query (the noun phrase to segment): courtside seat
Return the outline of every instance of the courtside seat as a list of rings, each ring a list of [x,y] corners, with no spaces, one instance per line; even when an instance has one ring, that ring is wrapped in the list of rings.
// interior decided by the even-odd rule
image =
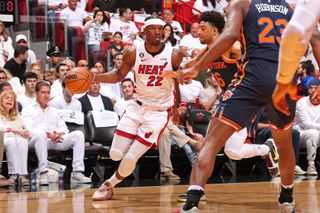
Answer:
[[[189,109],[187,113],[187,119],[189,123],[192,127],[193,128],[193,132],[202,134],[204,137],[206,134],[207,128],[212,116],[211,112],[201,109]]]
[[[94,145],[89,142],[89,145],[86,145],[85,148],[85,157],[96,157],[102,155],[104,150],[101,146],[95,145]],[[88,133],[88,129],[87,131],[84,125],[80,125],[73,123],[66,123],[70,132],[78,130],[83,132],[85,136],[85,138],[88,138],[88,136],[86,136]]]
[[[88,130],[89,140],[91,143],[100,144],[106,147],[110,147],[114,136],[114,132],[116,128],[119,121],[118,115],[114,112],[108,111],[97,112],[93,111],[89,111],[86,117],[87,119]],[[99,121],[95,120],[100,117]]]
[[[211,112],[201,109],[189,109],[187,112],[187,119],[189,123],[192,127],[193,128],[193,132],[202,134],[205,137],[210,120],[211,122],[212,116]],[[236,175],[236,169],[237,165],[236,161],[232,160],[225,155],[223,149],[218,153],[217,157],[219,157],[222,161],[222,166],[219,172],[219,176],[222,177],[227,170],[227,174],[231,174],[234,178]]]
[[[93,168],[100,180],[100,181],[104,181],[105,167],[101,165],[100,161],[102,157],[109,158],[109,154],[111,147],[112,141],[114,136],[114,132],[116,128],[119,121],[119,117],[115,112],[109,111],[89,111],[86,116],[86,121],[88,129],[88,137],[91,144],[94,145],[99,146],[101,150],[101,154],[96,162],[96,166]]]

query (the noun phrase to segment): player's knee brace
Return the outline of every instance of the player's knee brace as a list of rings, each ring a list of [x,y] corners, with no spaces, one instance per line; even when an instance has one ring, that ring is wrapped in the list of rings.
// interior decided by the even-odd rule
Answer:
[[[245,128],[238,132],[236,132],[232,135],[230,137],[227,141],[225,145],[224,151],[227,156],[231,159],[235,160],[239,160],[242,159],[241,152],[241,150],[244,144],[245,140],[247,136],[247,129]]]
[[[120,136],[116,134],[115,133],[111,147],[110,153],[109,154],[111,159],[115,161],[120,161],[126,153],[128,150],[132,142],[132,139],[127,138]]]
[[[133,154],[129,152],[123,157],[123,158],[120,165],[118,170],[120,175],[124,177],[126,177],[130,175],[133,171],[135,168],[137,160],[138,160],[136,156]]]
[[[241,160],[242,158],[239,153],[240,150],[235,150],[234,148],[230,147],[225,147],[224,151],[225,153],[230,159],[235,160]]]
[[[119,161],[123,158],[124,154],[122,151],[114,149],[111,149],[109,154],[111,159],[114,161]]]

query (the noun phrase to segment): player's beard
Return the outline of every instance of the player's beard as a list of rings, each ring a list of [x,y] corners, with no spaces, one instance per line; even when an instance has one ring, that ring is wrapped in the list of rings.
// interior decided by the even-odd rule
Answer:
[[[160,39],[160,41],[154,40],[153,42],[152,40],[152,45],[156,46],[160,45],[161,41]]]

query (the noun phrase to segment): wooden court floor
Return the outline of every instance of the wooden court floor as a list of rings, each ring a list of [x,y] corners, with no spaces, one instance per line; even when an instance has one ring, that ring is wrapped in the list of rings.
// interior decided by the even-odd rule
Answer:
[[[0,192],[0,212],[7,213],[5,212],[23,213],[27,212],[36,213],[63,213],[67,212],[78,213],[90,212],[117,213],[125,213],[166,212],[170,213],[178,211],[181,204],[177,203],[176,199],[179,194],[186,191],[187,185],[166,185],[162,186],[142,187],[124,187],[116,188],[114,192],[114,199],[107,201],[99,202],[90,200],[94,189],[66,190],[57,191],[35,192],[6,193]],[[200,204],[200,213],[227,213],[231,212],[244,213],[252,212],[256,213],[271,212],[279,212],[276,204],[279,188],[279,183],[267,182],[252,182],[248,183],[208,184],[206,188],[207,201]],[[295,197],[297,204],[296,213],[300,212],[315,213],[320,212],[320,180],[307,180],[295,184]]]

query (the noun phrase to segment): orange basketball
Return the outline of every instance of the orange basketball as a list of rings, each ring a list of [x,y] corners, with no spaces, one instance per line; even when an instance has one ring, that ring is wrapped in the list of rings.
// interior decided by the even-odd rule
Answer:
[[[93,76],[92,75],[87,69],[83,68],[76,68],[67,75],[66,75],[64,80],[65,82],[65,84],[69,91],[74,94],[80,94],[86,92],[89,88],[91,84]]]

